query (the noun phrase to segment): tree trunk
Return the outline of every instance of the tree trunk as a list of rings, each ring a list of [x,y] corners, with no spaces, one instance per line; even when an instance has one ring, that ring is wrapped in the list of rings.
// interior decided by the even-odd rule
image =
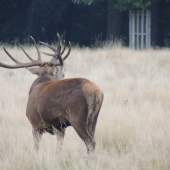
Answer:
[[[120,10],[116,9],[114,9],[112,4],[113,0],[108,0],[108,17],[107,32],[107,39],[111,39],[115,40],[116,39],[120,39],[121,31],[121,14]]]
[[[160,1],[153,3],[150,8],[151,10],[151,44],[153,47],[160,46],[160,47],[164,46],[164,40],[162,27],[162,23],[160,22],[162,19],[161,20],[162,16],[161,8],[162,2]]]

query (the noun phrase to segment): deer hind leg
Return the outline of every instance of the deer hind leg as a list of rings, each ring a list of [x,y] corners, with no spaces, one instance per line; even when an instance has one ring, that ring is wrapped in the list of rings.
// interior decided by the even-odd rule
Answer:
[[[93,138],[94,140],[95,130],[96,126],[98,117],[100,110],[101,106],[99,106],[97,110],[96,108],[96,111],[93,113],[92,114],[89,118],[88,121],[88,130],[91,135]]]
[[[91,107],[89,111],[90,113],[89,112],[88,123],[88,130],[91,135],[93,138],[94,139],[95,130],[97,122],[98,117],[102,103],[103,99],[103,95],[102,98],[102,100],[97,100],[97,96],[95,94],[93,101],[91,105]]]
[[[95,142],[91,135],[88,131],[86,124],[82,123],[84,124],[77,124],[73,126],[75,130],[84,143],[85,143],[87,150],[88,154],[90,152],[93,152],[95,149]]]
[[[33,128],[32,133],[33,133],[34,145],[35,148],[38,152],[39,148],[39,143],[41,139],[42,135],[42,132],[39,130],[37,130]]]

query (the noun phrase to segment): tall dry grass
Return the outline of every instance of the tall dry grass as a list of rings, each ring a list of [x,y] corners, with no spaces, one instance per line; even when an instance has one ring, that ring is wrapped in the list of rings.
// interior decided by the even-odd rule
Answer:
[[[40,150],[38,153],[34,150],[31,126],[25,114],[29,88],[36,77],[25,69],[8,70],[4,68],[0,68],[0,170],[58,170],[86,170],[90,169],[95,170],[143,170],[170,170],[170,50],[164,50],[133,51],[116,45],[114,46],[108,46],[101,49],[85,49],[73,48],[71,54],[65,63],[66,78],[75,77],[84,77],[89,79],[99,85],[104,92],[104,102],[98,120],[95,137],[96,143],[96,153],[87,160],[85,146],[76,133],[73,128],[69,127],[66,131],[66,134],[62,152],[57,152],[56,148],[57,138],[45,133],[40,144]],[[16,47],[14,48],[7,47],[11,54],[21,61],[25,62],[28,61],[20,49]],[[0,48],[0,62],[12,64],[13,63]],[[32,47],[25,47],[28,53],[35,58],[37,57],[36,50]],[[50,51],[46,48],[40,47],[42,51]],[[46,61],[50,60],[48,56],[43,56]]]

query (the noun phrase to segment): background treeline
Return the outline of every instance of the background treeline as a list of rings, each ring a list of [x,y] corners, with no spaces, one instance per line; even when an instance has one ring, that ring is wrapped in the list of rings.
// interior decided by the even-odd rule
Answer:
[[[27,1],[19,0],[0,0],[0,42],[14,43],[18,42],[23,43],[29,43],[29,35],[31,35],[37,40],[45,41],[50,43],[56,41],[56,34],[57,32],[64,36],[65,39],[70,41],[73,43],[83,45],[90,45],[94,44],[96,40],[102,41],[110,38],[113,31],[113,39],[117,37],[122,39],[127,46],[128,44],[128,18],[129,16],[128,9],[139,8],[144,8],[155,2],[157,0],[144,0],[139,2],[139,0],[129,0],[128,2],[123,0],[89,0],[79,1],[74,0],[74,4],[71,0],[25,0]],[[159,22],[162,26],[163,38],[165,42],[170,42],[170,0],[161,0],[160,9],[161,7],[161,18],[159,18]],[[111,16],[110,13],[114,14],[115,18]],[[116,23],[113,21],[117,19]],[[117,33],[115,30],[117,26]],[[117,22],[120,20],[122,22]]]
[[[86,45],[94,43],[96,38],[100,35],[103,39],[106,37],[107,21],[107,1],[97,3],[89,6],[82,4],[80,5],[72,3],[71,0],[63,0],[65,1],[57,0],[25,0],[27,1],[19,0],[0,0],[0,41],[10,43],[16,40],[20,40],[20,43],[24,43],[29,41],[29,35],[31,35],[37,40],[46,41],[50,42],[55,41],[57,38],[56,32],[60,33],[61,35],[65,35],[65,39],[70,41],[74,43],[78,43]]]

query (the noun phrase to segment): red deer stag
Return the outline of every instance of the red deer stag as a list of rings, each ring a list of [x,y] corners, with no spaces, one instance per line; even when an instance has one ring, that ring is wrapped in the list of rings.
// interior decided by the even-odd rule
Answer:
[[[55,52],[52,54],[43,53],[54,57],[48,62],[42,62],[40,52],[36,44],[35,40],[31,37],[33,41],[37,51],[38,55],[38,59],[34,60],[27,54],[25,50],[21,47],[26,56],[32,61],[28,63],[22,63],[13,58],[7,51],[4,46],[3,48],[6,53],[17,65],[9,65],[0,63],[0,67],[11,69],[22,68],[27,68],[31,73],[39,75],[33,83],[30,89],[29,93],[29,97],[26,110],[26,114],[32,126],[33,135],[36,149],[38,149],[39,140],[44,132],[47,132],[52,134],[56,131],[57,137],[59,141],[61,147],[62,145],[65,133],[65,129],[69,126],[73,127],[79,136],[84,142],[87,148],[87,151],[94,151],[95,147],[94,134],[98,116],[102,104],[103,98],[103,93],[97,85],[90,81],[86,79],[82,78],[75,78],[63,79],[64,75],[63,68],[63,61],[69,56],[71,49],[71,45],[69,42],[69,50],[65,57],[61,57],[65,49],[65,42],[64,44],[64,48],[61,53],[60,38],[58,34],[58,39],[59,41],[57,49],[45,43],[41,42],[40,43],[48,47]],[[35,66],[40,66],[36,68],[29,68]]]

